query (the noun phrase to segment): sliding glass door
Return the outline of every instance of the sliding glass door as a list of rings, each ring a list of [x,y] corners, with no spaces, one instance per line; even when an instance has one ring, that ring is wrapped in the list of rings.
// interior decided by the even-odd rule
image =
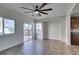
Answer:
[[[28,39],[32,39],[32,24],[28,24]]]
[[[3,19],[4,18],[0,17],[0,35],[4,34],[3,33]]]
[[[33,25],[29,23],[24,23],[24,41],[32,39],[32,31]]]
[[[43,34],[42,23],[36,23],[36,38],[39,39],[43,39]]]

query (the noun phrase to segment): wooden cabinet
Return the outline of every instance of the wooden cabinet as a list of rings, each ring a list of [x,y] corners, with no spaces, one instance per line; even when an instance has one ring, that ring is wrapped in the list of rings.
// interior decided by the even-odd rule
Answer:
[[[79,45],[79,35],[74,34],[76,35],[72,34],[71,37],[71,44],[74,45]]]
[[[71,28],[79,28],[79,17],[71,17]]]
[[[71,43],[72,45],[79,45],[79,32],[75,32],[75,31],[71,32]],[[76,30],[76,29],[79,30],[79,17],[74,16],[74,17],[71,17],[71,30],[74,29]],[[72,34],[73,33],[73,34]]]

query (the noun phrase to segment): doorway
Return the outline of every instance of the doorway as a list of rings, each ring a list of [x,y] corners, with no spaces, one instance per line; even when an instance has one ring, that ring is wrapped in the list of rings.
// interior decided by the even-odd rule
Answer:
[[[33,30],[32,32],[33,26],[31,23],[24,23],[24,27],[23,25],[24,29],[24,41],[31,40],[32,38],[32,34]]]

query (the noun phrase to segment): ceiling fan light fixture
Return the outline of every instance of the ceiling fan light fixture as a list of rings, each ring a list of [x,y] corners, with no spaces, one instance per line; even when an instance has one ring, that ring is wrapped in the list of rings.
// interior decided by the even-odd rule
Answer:
[[[38,14],[40,12],[36,11],[35,10],[35,14]]]

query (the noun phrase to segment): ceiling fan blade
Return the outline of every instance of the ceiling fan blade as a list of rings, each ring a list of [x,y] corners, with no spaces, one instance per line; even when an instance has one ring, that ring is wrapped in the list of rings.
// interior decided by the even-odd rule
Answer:
[[[34,10],[29,8],[24,7],[21,7],[21,8],[30,10]]]
[[[49,9],[44,9],[39,11],[51,11],[53,9],[51,8]]]
[[[32,13],[34,11],[29,11],[27,12],[23,12],[26,13]]]
[[[40,15],[42,14],[38,13],[39,16],[42,16]]]
[[[46,4],[47,6],[47,3],[43,3],[39,8],[40,9],[44,7]]]
[[[40,12],[39,10],[40,13],[48,15],[49,14],[41,11]]]
[[[32,6],[35,11],[35,9],[34,2],[33,4],[32,2]]]

